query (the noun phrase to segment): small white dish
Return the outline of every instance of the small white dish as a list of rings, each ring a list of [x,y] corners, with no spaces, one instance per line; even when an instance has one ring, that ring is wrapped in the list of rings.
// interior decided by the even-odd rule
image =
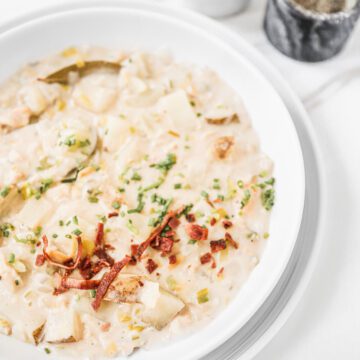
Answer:
[[[298,138],[290,116],[281,99],[271,85],[256,68],[239,52],[234,50],[219,38],[210,34],[197,25],[196,16],[192,16],[190,23],[177,18],[174,11],[168,14],[157,12],[158,6],[146,4],[143,8],[137,1],[121,1],[112,6],[103,5],[100,1],[85,6],[54,9],[42,15],[34,14],[25,21],[3,31],[0,35],[0,54],[6,54],[6,60],[0,69],[0,81],[2,81],[24,63],[38,59],[68,46],[85,44],[132,49],[137,48],[155,50],[164,47],[170,50],[177,59],[184,60],[213,68],[240,94],[251,117],[254,126],[260,137],[262,148],[275,162],[275,176],[277,180],[277,200],[272,215],[270,230],[271,235],[261,261],[247,282],[230,305],[206,327],[166,345],[149,351],[140,351],[133,355],[131,359],[197,359],[219,346],[241,328],[254,313],[258,310],[277,283],[289,260],[296,240],[302,216],[305,189],[303,160]],[[14,359],[29,358],[46,358],[30,346],[1,336],[0,341],[1,352],[12,354]]]

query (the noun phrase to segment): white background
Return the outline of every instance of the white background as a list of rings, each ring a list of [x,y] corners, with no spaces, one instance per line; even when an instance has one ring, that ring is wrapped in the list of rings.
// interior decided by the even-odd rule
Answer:
[[[360,360],[360,23],[357,27],[345,50],[333,60],[318,64],[305,64],[288,59],[276,51],[268,42],[262,30],[262,21],[265,8],[265,0],[251,0],[250,6],[244,13],[222,20],[223,24],[241,35],[261,51],[269,61],[277,67],[302,99],[317,91],[321,85],[334,77],[351,69],[358,69],[345,86],[325,97],[325,101],[315,108],[308,109],[323,151],[329,191],[329,213],[323,248],[312,280],[298,307],[287,323],[269,345],[257,356],[256,360],[336,360],[340,359],[353,360]],[[70,0],[0,0],[0,23],[17,16],[47,5],[71,2]],[[2,53],[1,61],[6,61]]]

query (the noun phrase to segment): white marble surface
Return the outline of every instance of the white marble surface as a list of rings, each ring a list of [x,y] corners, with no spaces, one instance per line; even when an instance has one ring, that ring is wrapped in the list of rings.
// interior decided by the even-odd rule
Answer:
[[[360,174],[360,23],[357,27],[345,50],[336,58],[320,64],[305,64],[288,59],[276,51],[267,41],[262,29],[262,22],[265,6],[265,0],[250,0],[250,6],[246,12],[220,21],[226,26],[240,34],[261,51],[267,59],[277,67],[302,99],[306,98],[333,77],[353,69],[358,69],[350,77],[350,81],[337,92],[325,97],[325,101],[316,107],[308,109],[323,150],[329,188],[329,213],[324,244],[313,278],[297,309],[283,328],[268,346],[257,356],[255,360],[336,360],[340,359],[353,360],[360,360]],[[72,2],[69,0],[0,0],[0,23],[16,16],[47,5]],[[161,0],[170,3],[177,0]]]

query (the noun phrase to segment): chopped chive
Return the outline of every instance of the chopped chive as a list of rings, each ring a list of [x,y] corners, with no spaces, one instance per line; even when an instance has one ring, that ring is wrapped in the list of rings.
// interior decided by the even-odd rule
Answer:
[[[141,181],[142,179],[141,175],[137,172],[134,172],[131,178],[131,180],[136,181]]]
[[[10,264],[14,264],[15,262],[15,254],[13,253],[12,252],[9,256],[8,263]]]
[[[83,233],[82,232],[80,229],[76,229],[72,231],[73,234],[77,236],[79,236]]]
[[[4,198],[9,194],[10,190],[11,189],[7,186],[3,187],[0,191],[0,195],[3,199]]]
[[[115,201],[112,203],[112,207],[115,209],[119,209],[121,207],[121,203],[120,205],[119,201]]]

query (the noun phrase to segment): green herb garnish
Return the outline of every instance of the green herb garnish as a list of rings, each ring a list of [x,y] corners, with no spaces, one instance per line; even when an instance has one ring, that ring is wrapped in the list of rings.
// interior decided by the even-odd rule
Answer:
[[[144,194],[141,192],[140,192],[137,197],[137,199],[138,203],[136,208],[128,210],[128,214],[137,213],[141,213],[145,205],[145,202],[143,200]]]
[[[141,181],[142,179],[141,175],[137,172],[134,172],[131,178],[131,180],[136,181]]]
[[[266,190],[261,193],[261,198],[262,204],[267,211],[270,211],[274,205],[275,199],[275,190],[271,188]]]
[[[53,180],[50,178],[46,179],[43,179],[41,180],[39,188],[35,191],[34,195],[37,200],[40,199],[41,195],[45,193],[50,187],[53,183]]]
[[[10,191],[10,187],[7,186],[3,187],[0,191],[0,195],[3,199],[4,198],[8,195]]]
[[[98,196],[102,194],[102,192],[96,189],[90,189],[86,192],[88,192],[88,201],[91,203],[98,203],[99,199]]]
[[[79,236],[83,233],[82,232],[80,229],[76,229],[72,231],[73,234],[77,236]]]
[[[15,229],[13,225],[9,223],[4,223],[0,225],[0,235],[3,237],[8,237],[10,236],[10,232],[14,230]]]
[[[12,253],[9,255],[8,262],[10,264],[14,264],[15,262],[15,255],[16,254]]]
[[[112,206],[113,208],[118,210],[119,208],[120,210],[121,205],[119,201],[114,201],[112,204]]]
[[[249,189],[245,189],[244,191],[244,195],[241,201],[241,209],[243,209],[249,202],[251,198],[251,194]]]
[[[158,163],[150,165],[150,167],[153,167],[161,171],[162,173],[167,174],[167,173],[176,163],[177,159],[175,154],[171,153],[169,153],[168,155],[167,153],[166,159]]]

